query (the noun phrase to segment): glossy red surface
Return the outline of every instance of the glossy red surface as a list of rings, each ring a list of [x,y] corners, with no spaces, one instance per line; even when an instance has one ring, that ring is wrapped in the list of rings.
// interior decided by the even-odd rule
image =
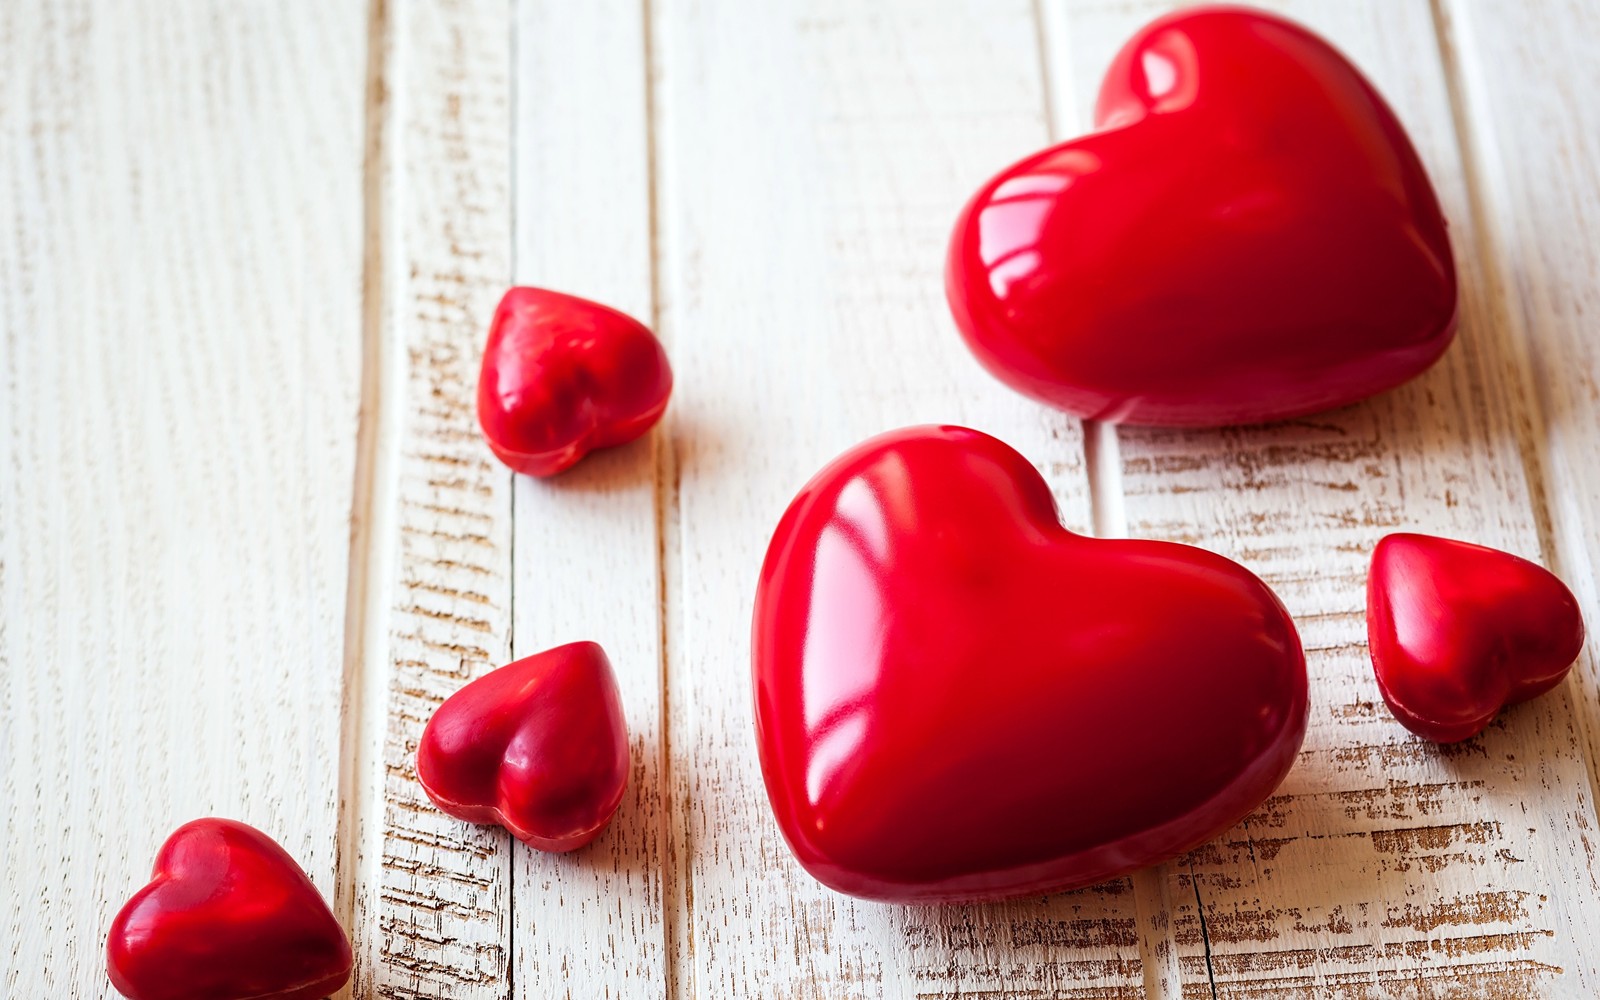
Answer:
[[[1382,539],[1374,551],[1368,583],[1369,648],[1381,694],[1398,720],[1415,734],[1439,742],[1455,742],[1479,734],[1504,706],[1541,695],[1563,681],[1583,646],[1585,630],[1576,599],[1561,581],[1541,566],[1508,553],[1474,544],[1418,534],[1392,534]]]
[[[530,846],[547,851],[572,851],[594,840],[610,821],[621,802],[629,767],[628,739],[620,696],[609,659],[598,644],[578,641],[523,658],[475,680],[444,702],[426,725],[417,753],[417,776],[428,796],[445,813],[470,822],[499,824]]]
[[[114,988],[133,1000],[315,1000],[337,991],[350,977],[353,956],[344,933],[313,884],[289,855],[267,835],[242,823],[221,819],[199,819],[181,827],[160,847],[151,882],[134,895],[115,917],[108,936],[108,972]]]
[[[1092,134],[1055,146],[1010,167],[984,186],[960,215],[950,250],[945,284],[955,318],[971,349],[990,371],[1021,392],[1082,417],[1142,424],[1217,425],[1277,419],[1346,404],[1406,381],[1430,366],[1450,344],[1456,328],[1457,274],[1437,198],[1408,138],[1382,98],[1351,64],[1320,38],[1286,19],[1237,8],[1201,8],[1163,17],[1141,30],[1116,57],[1102,84]]]
[[[537,288],[515,287],[506,293],[496,311],[485,350],[478,389],[478,420],[491,449],[509,467],[525,475],[552,476],[569,468],[592,450],[623,444],[642,435],[661,417],[672,389],[672,372],[662,345],[646,327],[621,312],[581,298]]]
[[[852,895],[894,901],[950,901],[1041,893],[1099,882],[1179,854],[1225,831],[1273,791],[1295,760],[1307,723],[1307,680],[1300,642],[1290,617],[1268,587],[1238,564],[1198,548],[1164,542],[1087,539],[1061,527],[1048,486],[1026,459],[993,437],[959,427],[915,427],[874,437],[827,465],[792,502],[773,535],[756,594],[753,651],[757,736],[767,790],[782,832],[802,865],[822,883]]]

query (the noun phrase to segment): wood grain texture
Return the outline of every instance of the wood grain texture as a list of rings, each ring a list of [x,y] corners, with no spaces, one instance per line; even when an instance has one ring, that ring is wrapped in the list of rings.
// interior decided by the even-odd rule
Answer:
[[[1090,523],[1081,428],[1011,395],[972,364],[948,318],[940,283],[948,230],[962,201],[989,172],[1048,140],[1034,11],[1029,3],[761,4],[664,1],[654,4],[661,317],[681,378],[669,422],[675,466],[668,503],[681,553],[669,559],[668,704],[674,873],[681,928],[674,938],[680,996],[866,997],[986,993],[1021,996],[1137,996],[1141,979],[1135,902],[1126,882],[1095,892],[983,907],[902,908],[854,901],[823,889],[796,866],[772,822],[757,768],[749,706],[749,616],[756,574],[771,530],[792,495],[828,458],[874,433],[915,422],[960,422],[998,434],[1038,463],[1055,489],[1068,523],[1082,530]]]
[[[659,999],[668,990],[663,887],[662,631],[655,436],[591,456],[570,472],[551,480],[516,477],[514,656],[521,657],[564,642],[590,638],[603,644],[616,669],[631,739],[633,765],[624,802],[609,830],[593,846],[565,856],[518,848],[513,852],[517,918],[512,962],[519,995]],[[653,324],[651,194],[644,8],[635,0],[574,4],[559,0],[521,0],[516,11],[515,281],[597,299]]]
[[[179,824],[209,814],[242,819],[278,838],[325,892],[335,883],[342,638],[361,347],[361,168],[365,7],[308,0],[229,7],[166,1],[111,5],[80,2],[0,4],[0,752],[5,814],[0,996],[107,997],[104,934],[121,902],[146,881],[157,845]]]
[[[512,476],[488,451],[475,424],[476,379],[486,323],[510,276],[510,41],[505,3],[494,0],[443,0],[437,3],[396,3],[383,21],[386,98],[383,114],[379,250],[375,262],[382,303],[376,417],[379,422],[368,594],[370,644],[352,702],[367,714],[356,728],[359,758],[353,840],[360,852],[354,879],[354,942],[358,956],[354,997],[500,999],[511,995],[510,935],[517,918],[510,837],[499,829],[463,824],[435,810],[415,780],[414,754],[423,727],[437,705],[468,681],[509,660],[512,623]]]
[[[1450,218],[1464,283],[1462,337],[1443,362],[1416,383],[1362,405],[1286,424],[1208,432],[1120,431],[1125,504],[1132,533],[1194,542],[1226,553],[1257,570],[1281,595],[1303,629],[1313,681],[1312,724],[1303,756],[1279,794],[1223,839],[1197,851],[1172,873],[1173,931],[1183,967],[1182,996],[1264,997],[1593,996],[1598,966],[1587,945],[1599,921],[1588,842],[1595,816],[1567,692],[1510,711],[1480,739],[1442,750],[1405,734],[1379,702],[1364,643],[1364,582],[1371,546],[1387,531],[1421,529],[1540,557],[1534,500],[1525,481],[1518,429],[1526,405],[1515,351],[1499,323],[1466,183],[1431,13],[1427,3],[1267,3],[1321,31],[1356,59],[1392,101],[1429,165]],[[1073,1],[1068,26],[1084,121],[1103,66],[1134,29],[1168,4]]]
[[[1600,8],[1585,2],[1518,3],[1513,0],[1452,0],[1436,4],[1457,89],[1459,107],[1476,161],[1480,209],[1493,279],[1506,293],[1499,321],[1512,332],[1531,361],[1533,449],[1553,520],[1552,565],[1577,592],[1591,636],[1573,684],[1587,741],[1592,780],[1600,785],[1600,662],[1595,635],[1600,626],[1600,341],[1593,318],[1600,314],[1600,107],[1594,95],[1600,84]]]

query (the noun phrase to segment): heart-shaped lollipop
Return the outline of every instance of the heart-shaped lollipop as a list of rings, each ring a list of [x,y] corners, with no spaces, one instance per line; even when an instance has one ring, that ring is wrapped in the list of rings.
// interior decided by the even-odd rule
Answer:
[[[768,793],[781,830],[803,867],[842,893],[892,901],[948,901],[1048,892],[1102,881],[1179,854],[1227,830],[1272,792],[1296,758],[1307,724],[1307,681],[1301,645],[1291,619],[1271,591],[1243,567],[1211,552],[1171,542],[1087,539],[1061,527],[1047,484],[1022,456],[992,437],[959,427],[917,427],[873,437],[827,465],[792,502],[772,537],[755,599],[753,662],[758,742]]]
[[[623,444],[642,435],[659,419],[667,404],[672,385],[671,369],[661,344],[646,327],[623,313],[591,301],[544,289],[517,287],[506,292],[493,318],[480,374],[478,406],[479,423],[493,452],[515,472],[548,477],[568,469],[592,450]]]
[[[427,794],[442,811],[469,822],[499,824],[531,846],[548,851],[572,851],[590,842],[604,829],[619,806],[627,780],[629,753],[623,710],[611,664],[599,644],[578,641],[535,654],[495,670],[465,686],[441,705],[425,727],[417,752],[417,776]]]
[[[1321,38],[1283,18],[1239,8],[1200,8],[1162,17],[1138,32],[1115,58],[1101,86],[1093,133],[1046,150],[1005,170],[979,190],[958,220],[947,263],[947,293],[959,328],[983,365],[1017,390],[1079,416],[1141,424],[1216,425],[1283,418],[1350,403],[1415,377],[1444,353],[1456,329],[1457,279],[1444,219],[1425,170],[1395,115],[1358,70]]]
[[[190,822],[173,833],[157,853],[151,882],[132,897],[113,920],[108,938],[107,963],[112,986],[131,1000],[315,1000],[337,991],[350,977],[353,955],[344,933],[315,887],[285,850],[259,830],[232,820],[208,818]]]
[[[1575,595],[1545,568],[1509,553],[1470,543],[1417,534],[1392,534],[1382,539],[1374,550],[1368,582],[1369,649],[1380,691],[1396,718],[1412,732],[1436,742],[1456,742],[1480,733],[1504,706],[1541,695],[1562,682],[1582,648],[1585,632]]]

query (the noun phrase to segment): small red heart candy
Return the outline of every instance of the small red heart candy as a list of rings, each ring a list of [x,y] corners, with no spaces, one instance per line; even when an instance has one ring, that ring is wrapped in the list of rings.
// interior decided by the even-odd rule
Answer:
[[[960,215],[949,252],[945,285],[955,319],[970,348],[991,372],[1024,394],[1083,417],[1140,424],[1217,425],[1278,419],[1344,405],[1407,381],[1429,367],[1448,347],[1456,330],[1457,276],[1444,218],[1426,172],[1394,113],[1356,68],[1320,37],[1283,18],[1238,8],[1201,8],[1159,18],[1136,34],[1115,58],[1101,86],[1093,133],[1045,150],[1003,171],[981,189]]]
[[[209,818],[186,823],[169,837],[156,856],[152,881],[131,898],[113,920],[107,946],[109,978],[116,990],[132,1000],[315,1000],[339,990],[352,974],[352,954],[346,936],[315,887],[287,852],[263,832],[237,821]]]
[[[1089,539],[1062,528],[1047,484],[1023,457],[993,437],[960,427],[914,427],[872,438],[827,465],[795,498],[774,532],[756,593],[753,638],[757,736],[768,794],[782,832],[801,864],[822,883],[853,896],[903,902],[970,900],[1049,892],[1100,882],[1180,854],[1226,831],[1270,795],[1296,758],[1308,722],[1307,677],[1300,641],[1290,617],[1272,592],[1245,568],[1211,552],[1169,542]]]
[[[623,444],[642,435],[659,419],[667,404],[674,379],[663,346],[645,326],[621,312],[582,298],[537,288],[517,287],[508,290],[495,312],[483,360],[478,391],[478,421],[491,448],[501,461],[518,473],[548,477],[568,469],[592,450]]]
[[[1556,576],[1537,564],[1508,553],[1475,544],[1418,534],[1394,534],[1384,537],[1373,551],[1367,599],[1369,649],[1380,691],[1397,720],[1417,735],[1441,743],[1464,740],[1481,732],[1504,706],[1537,697],[1561,683],[1583,647],[1585,629],[1575,596]]]
[[[629,766],[628,739],[620,696],[609,659],[596,642],[575,642],[523,658],[469,683],[440,706],[424,729],[417,753],[417,776],[427,794],[444,813],[470,822],[499,824],[533,848],[555,852],[575,850],[594,840],[610,821],[621,802]]]

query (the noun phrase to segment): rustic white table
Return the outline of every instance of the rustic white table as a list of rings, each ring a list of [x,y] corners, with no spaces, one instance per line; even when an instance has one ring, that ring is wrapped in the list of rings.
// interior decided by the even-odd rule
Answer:
[[[1480,739],[1443,751],[1408,736],[1378,701],[1362,642],[1364,560],[1382,533],[1410,528],[1477,540],[1543,559],[1566,577],[1600,626],[1600,5],[1580,0],[1286,0],[1269,3],[1325,32],[1371,74],[1411,130],[1446,204],[1464,279],[1464,329],[1443,363],[1414,384],[1359,406],[1281,426],[1183,434],[1082,425],[1016,397],[980,371],[955,336],[941,296],[946,231],[968,191],[1004,163],[1082,127],[1100,73],[1123,38],[1167,4],[1150,0],[373,0],[8,0],[0,5],[0,704],[5,813],[0,993],[9,998],[104,997],[103,932],[170,829],[200,814],[240,817],[281,838],[335,903],[359,954],[353,997],[392,997],[1591,998],[1600,993],[1600,836],[1592,795],[1600,747],[1600,674],[1592,647],[1563,690],[1510,712]],[[1281,792],[1230,834],[1177,863],[1095,890],[993,906],[910,908],[861,903],[823,891],[790,860],[766,808],[755,761],[747,682],[749,602],[767,535],[792,493],[824,460],[873,431],[934,420],[995,432],[1038,462],[1072,527],[1199,542],[1243,561],[1274,584],[1302,625],[1314,682],[1306,750]],[[588,636],[604,642],[622,674],[636,760],[629,797],[609,834],[576,856],[543,856],[431,810],[411,777],[413,745],[432,706],[466,680],[516,656]],[[663,430],[552,483],[513,478],[481,445],[472,415],[477,349],[496,298],[511,280],[600,297],[655,323],[673,355],[679,386]]]

